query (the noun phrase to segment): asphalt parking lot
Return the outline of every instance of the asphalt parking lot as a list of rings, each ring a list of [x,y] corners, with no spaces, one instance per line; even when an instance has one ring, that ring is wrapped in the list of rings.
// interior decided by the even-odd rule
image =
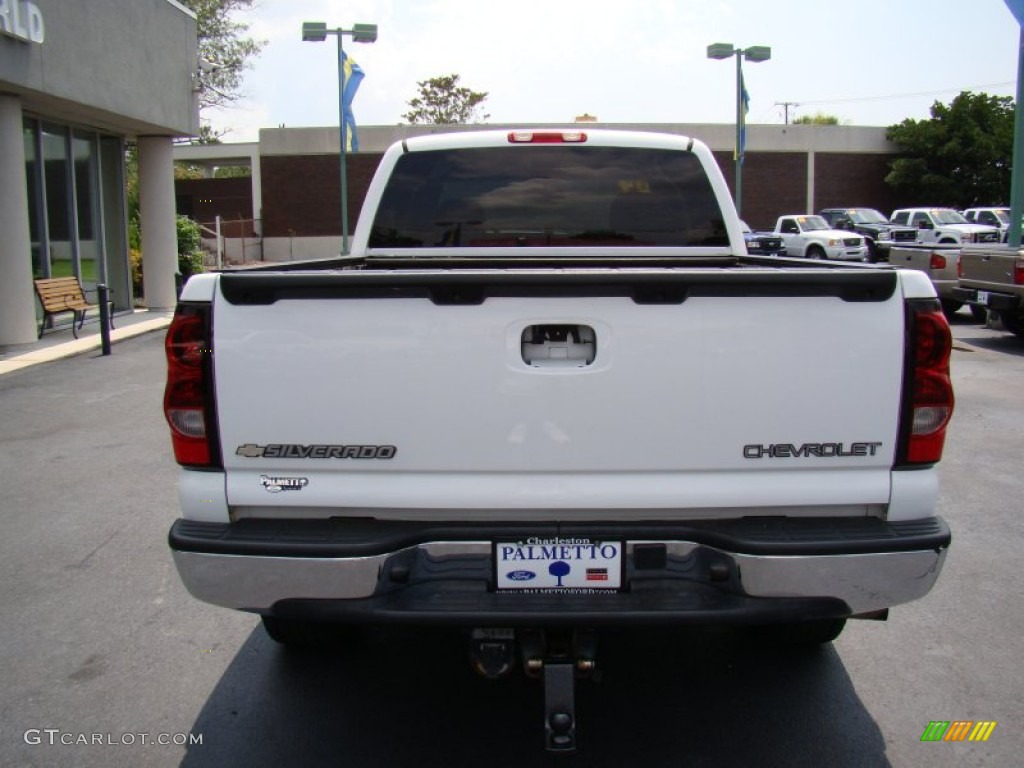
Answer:
[[[117,343],[110,358],[93,352],[0,375],[0,508],[4,525],[0,543],[0,691],[0,764],[52,766],[543,765],[540,686],[519,676],[492,684],[470,672],[461,638],[442,632],[378,632],[356,647],[298,658],[284,653],[265,636],[257,618],[201,604],[184,593],[166,548],[166,530],[177,515],[175,471],[161,409],[163,372],[162,333],[153,332]],[[941,469],[941,512],[953,528],[954,542],[935,590],[921,601],[894,610],[888,622],[853,622],[834,645],[808,655],[766,650],[725,632],[625,633],[607,636],[601,656],[603,680],[578,687],[580,754],[564,764],[591,766],[1019,766],[1024,743],[1020,665],[1024,616],[1018,561],[1024,534],[1020,453],[1024,431],[1024,340],[973,324],[965,311],[954,323],[953,371],[958,403]],[[997,721],[986,743],[921,743],[922,732],[934,720]]]

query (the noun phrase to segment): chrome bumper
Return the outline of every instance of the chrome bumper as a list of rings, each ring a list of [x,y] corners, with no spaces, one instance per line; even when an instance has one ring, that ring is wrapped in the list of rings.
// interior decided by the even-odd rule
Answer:
[[[626,543],[630,587],[610,600],[598,595],[593,605],[606,605],[609,611],[624,610],[633,598],[658,611],[657,595],[672,595],[691,588],[702,590],[704,597],[691,603],[707,609],[707,593],[721,593],[742,600],[750,598],[841,601],[846,616],[876,611],[923,597],[934,586],[946,555],[946,546],[908,551],[859,552],[850,554],[791,554],[783,555],[736,553],[692,541],[642,539]],[[434,603],[446,584],[456,591],[470,585],[482,594],[490,581],[491,541],[436,541],[366,556],[340,557],[276,556],[174,550],[173,558],[185,586],[194,597],[219,606],[260,613],[273,613],[281,604],[308,601],[363,601],[406,592],[405,606],[416,605],[407,598],[429,582]],[[659,571],[635,570],[634,557],[637,545],[664,547],[668,567]],[[661,608],[667,620],[686,607],[671,600]],[[717,571],[709,575],[701,564],[717,563]],[[654,584],[660,592],[642,588]],[[590,595],[577,599],[586,603]]]

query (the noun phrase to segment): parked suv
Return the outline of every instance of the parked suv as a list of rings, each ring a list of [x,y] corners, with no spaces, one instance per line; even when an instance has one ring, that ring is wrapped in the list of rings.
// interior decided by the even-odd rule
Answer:
[[[918,243],[996,243],[1000,241],[1000,231],[994,227],[973,224],[957,211],[949,208],[922,208],[899,209],[893,212],[890,221],[895,224],[913,227],[918,233]]]
[[[864,236],[869,251],[868,262],[888,261],[891,244],[915,243],[917,239],[917,232],[909,226],[899,226],[892,224],[877,210],[869,208],[829,208],[818,212],[834,229],[851,231]]]

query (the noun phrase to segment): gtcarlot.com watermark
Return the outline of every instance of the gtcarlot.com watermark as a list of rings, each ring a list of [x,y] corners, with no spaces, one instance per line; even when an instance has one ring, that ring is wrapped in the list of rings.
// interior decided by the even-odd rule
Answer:
[[[127,746],[136,745],[181,746],[194,746],[203,744],[203,734],[183,733],[161,733],[155,734],[143,732],[135,733],[96,733],[70,732],[55,728],[33,728],[25,731],[23,735],[24,742],[29,745],[64,745],[68,746],[105,745]]]

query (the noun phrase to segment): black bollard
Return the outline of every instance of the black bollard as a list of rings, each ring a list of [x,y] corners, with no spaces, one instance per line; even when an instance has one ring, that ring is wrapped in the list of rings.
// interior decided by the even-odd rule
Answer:
[[[99,305],[99,315],[101,343],[102,355],[107,356],[111,355],[110,326],[110,315],[109,296],[107,284],[97,284],[97,293]]]

